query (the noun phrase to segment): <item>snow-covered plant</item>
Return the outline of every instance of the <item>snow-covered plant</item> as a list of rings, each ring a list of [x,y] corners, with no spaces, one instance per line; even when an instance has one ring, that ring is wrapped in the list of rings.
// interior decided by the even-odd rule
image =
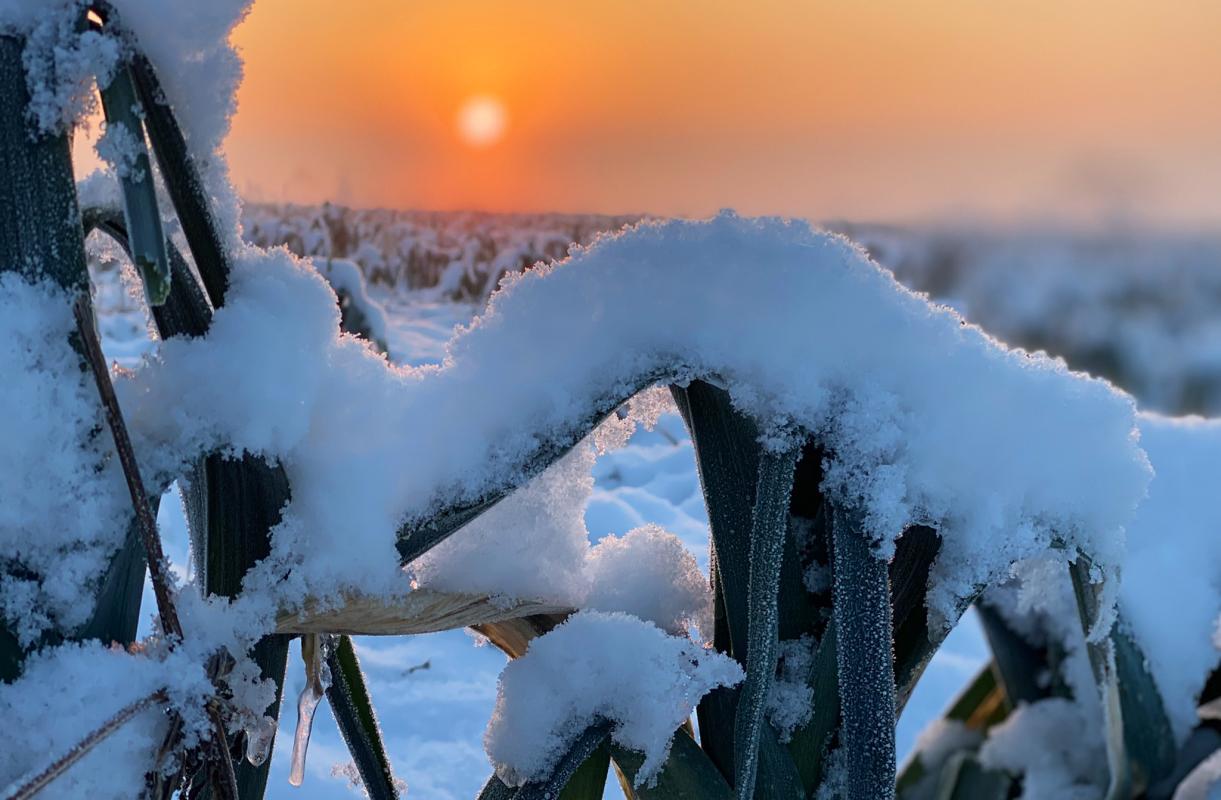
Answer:
[[[289,780],[300,782],[314,712],[325,697],[370,797],[399,796],[351,635],[475,627],[510,655],[485,743],[496,768],[481,797],[599,799],[612,768],[628,798],[884,798],[896,795],[895,722],[939,644],[969,606],[980,603],[995,657],[898,781],[905,796],[1002,797],[1095,788],[1112,798],[1151,795],[1194,757],[1182,744],[1209,660],[1195,657],[1177,682],[1147,657],[1148,626],[1116,583],[1125,561],[1121,538],[1151,480],[1130,399],[1045,357],[1010,350],[899,285],[846,240],[780,220],[647,223],[504,282],[480,317],[457,334],[441,367],[398,370],[338,326],[346,318],[316,269],[286,253],[243,249],[225,202],[216,128],[196,119],[200,105],[231,108],[231,96],[180,92],[191,75],[224,73],[224,47],[136,39],[145,0],[108,4],[1,4],[0,147],[9,173],[0,188],[0,290],[3,357],[23,377],[2,419],[24,472],[5,470],[0,574],[0,707],[26,734],[0,751],[0,773],[15,798],[53,786],[79,796],[264,796],[291,637],[300,637],[305,674]],[[620,409],[656,386],[667,387],[691,434],[711,530],[710,591],[692,581],[694,560],[662,532],[648,528],[560,554],[573,513],[583,441],[619,435]],[[131,374],[110,374],[93,325],[83,244],[86,229],[113,237],[138,266],[162,347]],[[81,64],[95,60],[123,208],[77,208],[66,131],[31,119],[58,119],[78,102]],[[184,478],[197,575],[179,586],[161,556],[150,498]],[[134,626],[146,569],[157,597],[158,632],[137,643]],[[1067,759],[1029,741],[1058,730],[1081,731],[1082,747]],[[164,233],[147,140],[187,252]],[[483,546],[500,538],[529,550],[506,571]],[[246,4],[199,16],[224,34]],[[446,563],[467,565],[467,589],[443,587]],[[550,564],[578,565],[579,576],[548,574]],[[97,696],[118,702],[99,719]],[[48,716],[81,724],[38,726]]]

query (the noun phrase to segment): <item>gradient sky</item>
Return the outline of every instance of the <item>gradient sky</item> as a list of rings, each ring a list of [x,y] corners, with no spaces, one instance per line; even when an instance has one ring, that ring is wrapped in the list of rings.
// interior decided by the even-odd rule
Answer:
[[[375,0],[259,0],[234,36],[248,67],[227,149],[238,188],[251,199],[332,200],[365,206],[703,214],[731,206],[745,213],[901,221],[968,217],[988,221],[1087,221],[1131,217],[1170,225],[1221,225],[1221,2],[1062,0],[1012,4],[992,0],[785,2],[542,0],[503,2]],[[508,128],[499,143],[477,149],[458,137],[456,118],[464,101],[479,94],[499,98],[508,113]]]

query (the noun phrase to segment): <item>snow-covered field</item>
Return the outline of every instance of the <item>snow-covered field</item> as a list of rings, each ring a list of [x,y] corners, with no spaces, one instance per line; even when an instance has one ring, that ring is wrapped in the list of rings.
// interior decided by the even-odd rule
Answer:
[[[913,287],[936,292],[1000,334],[1083,359],[1081,342],[1092,336],[1129,343],[1119,356],[1138,395],[1155,384],[1161,393],[1145,394],[1152,405],[1177,411],[1189,400],[1165,388],[1167,373],[1173,386],[1192,382],[1181,364],[1167,365],[1148,353],[1165,344],[1166,332],[1192,339],[1196,353],[1212,347],[1213,328],[1200,324],[1202,300],[1185,308],[1174,296],[1211,296],[1213,251],[1194,242],[1195,263],[1185,256],[1174,263],[1150,266],[1142,248],[1116,250],[1107,264],[1096,247],[1073,238],[1044,236],[1008,240],[1000,253],[983,246],[983,236],[953,236],[956,257],[947,257],[947,234],[858,228],[852,232]],[[466,633],[453,631],[423,636],[356,639],[395,768],[416,798],[470,798],[492,771],[481,742],[496,696],[496,678],[506,662],[503,654]],[[594,488],[584,513],[591,540],[653,522],[678,535],[707,571],[707,523],[688,436],[677,414],[669,411],[651,431],[637,430],[626,447],[601,455],[593,466]],[[592,231],[622,224],[623,220],[567,218],[559,220],[431,215],[429,224],[448,232],[440,255],[420,256],[421,245],[381,241],[390,251],[416,250],[415,263],[437,264],[451,251],[450,286],[461,285],[454,275],[489,277],[486,271],[521,267],[523,251],[558,256],[556,241],[575,230]],[[406,281],[376,280],[377,270],[363,263],[373,297],[386,311],[388,355],[398,364],[440,363],[453,330],[479,312],[484,283],[466,280],[479,288],[474,297],[425,285],[408,288]],[[900,760],[919,734],[989,657],[972,610],[937,653],[898,725]],[[113,264],[96,271],[103,333],[108,354],[121,364],[134,366],[149,347],[146,321],[130,272],[124,288]],[[346,785],[346,750],[332,719],[323,713],[315,724],[305,784],[297,790],[287,783],[289,748],[276,748],[270,797],[333,797]],[[325,252],[329,239],[322,235],[312,244],[289,230],[323,230],[325,219],[337,212],[293,208],[277,227],[284,242],[306,252]],[[159,521],[177,570],[189,571],[185,523],[179,502],[164,502]],[[305,674],[293,650],[279,735],[290,738],[295,720],[291,702],[301,690]],[[1171,291],[1146,276],[1159,266],[1193,284]],[[484,260],[473,263],[455,228],[484,245]],[[1136,316],[1117,298],[1130,298],[1153,293]],[[256,207],[264,233],[271,228],[269,216],[286,210]],[[1212,394],[1195,394],[1195,402],[1212,408]],[[489,242],[500,242],[514,255],[504,259]],[[358,243],[352,256],[370,258],[370,248]],[[445,268],[432,271],[438,286],[447,281]],[[1078,306],[1091,312],[1086,320],[1072,313]],[[1132,330],[1128,337],[1106,337],[1116,330]],[[620,794],[612,782],[607,796]]]

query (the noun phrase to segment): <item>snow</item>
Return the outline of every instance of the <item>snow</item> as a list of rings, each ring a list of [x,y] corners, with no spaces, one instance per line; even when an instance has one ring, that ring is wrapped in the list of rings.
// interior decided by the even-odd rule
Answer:
[[[882,557],[905,527],[918,521],[936,525],[944,540],[930,590],[930,609],[943,619],[956,619],[961,599],[1020,559],[1045,551],[1056,536],[1083,548],[1105,567],[1118,563],[1124,525],[1144,491],[1150,472],[1133,434],[1134,411],[1130,399],[1045,357],[1007,350],[951,313],[905,290],[845,240],[782,220],[746,220],[727,213],[709,221],[645,224],[576,252],[569,260],[507,278],[485,312],[451,340],[441,368],[392,367],[351,337],[339,336],[334,296],[317,274],[282,250],[240,256],[229,299],[205,339],[168,342],[120,388],[145,449],[183,459],[216,446],[279,457],[296,489],[272,546],[290,564],[295,553],[301,584],[323,595],[346,583],[379,593],[394,588],[393,538],[399,522],[424,520],[445,502],[469,501],[514,484],[545,443],[582,433],[592,410],[653,380],[716,375],[740,407],[760,420],[770,442],[786,440],[796,428],[817,433],[834,453],[826,488],[841,498],[860,500]],[[742,316],[741,308],[771,308],[766,317]],[[156,465],[172,474],[172,458]],[[753,279],[740,280],[747,263]]]
[[[392,761],[416,797],[444,800],[473,796],[487,774],[486,758],[476,745],[494,701],[495,676],[504,660],[493,648],[471,648],[469,637],[458,631],[407,640],[360,638],[358,645],[384,725]],[[652,431],[638,429],[626,447],[600,455],[592,468],[595,484],[585,510],[585,524],[591,541],[653,521],[677,532],[703,565],[706,561],[706,525],[688,438],[676,413],[665,413]],[[897,735],[900,755],[910,749],[917,733],[985,662],[988,655],[973,612],[969,612],[935,656],[900,719]],[[476,309],[464,304],[438,303],[414,293],[389,293],[376,285],[370,290],[388,312],[391,352],[404,363],[422,365],[443,360],[452,325],[466,321]],[[292,796],[328,797],[343,790],[330,776],[331,765],[349,759],[328,714],[317,719],[306,784]],[[139,334],[146,327],[143,313],[108,276],[99,285],[104,331],[109,326],[124,338]],[[107,351],[127,367],[137,365],[139,352],[155,345],[126,339],[107,342]],[[287,745],[278,748],[270,795],[287,797]],[[185,535],[175,502],[163,502],[161,521],[164,534]],[[1031,573],[1037,566],[1019,566],[1016,572],[1030,578],[1025,602],[1033,604],[1042,591]],[[1041,567],[1048,577],[1064,578],[1064,563],[1055,560]],[[280,743],[291,741],[293,716],[290,712],[283,717]],[[287,696],[295,697],[302,685],[291,666]],[[1078,662],[1092,696],[1092,678],[1083,655]],[[1065,613],[1066,629],[1080,633],[1074,613]],[[186,564],[186,541],[172,553],[179,564]],[[405,675],[406,668],[430,661],[431,668]],[[1071,595],[1060,595],[1055,602],[1072,603]],[[1138,530],[1128,526],[1133,548]],[[1064,579],[1056,592],[1068,589]]]
[[[690,715],[697,701],[712,688],[737,684],[744,675],[735,661],[714,651],[706,651],[686,639],[669,636],[655,626],[630,616],[586,611],[572,616],[567,622],[532,643],[525,655],[509,663],[501,674],[496,704],[484,744],[502,779],[512,786],[546,778],[563,754],[585,728],[600,718],[613,722],[612,738],[616,743],[646,755],[636,782],[645,786],[665,761],[674,732]]]
[[[776,731],[781,742],[789,741],[793,732],[808,722],[813,713],[813,688],[809,685],[817,644],[812,636],[807,635],[795,640],[783,640],[779,642],[779,654],[777,675],[771,686],[766,705],[766,717]]]
[[[594,448],[581,444],[548,470],[416,561],[412,568],[419,586],[448,591],[486,594],[507,598],[538,599],[578,608],[628,612],[676,635],[693,626],[710,635],[711,600],[707,579],[680,540],[656,525],[646,525],[619,536],[610,534],[591,547],[585,516],[594,483],[591,470],[595,462]]]
[[[77,25],[81,12],[81,2],[31,3],[43,13],[24,19],[19,28],[28,37],[22,55],[30,97],[27,113],[37,133],[48,134],[66,131],[96,109],[98,104],[95,84],[107,85],[119,62],[120,48],[113,38],[92,30],[78,31]],[[0,10],[0,30],[5,29],[7,20],[20,20],[23,16],[13,11]]]
[[[80,368],[80,358],[68,342],[75,328],[68,294],[48,283],[33,284],[12,272],[0,274],[0,374],[5,376],[5,391],[0,393],[0,441],[4,442],[5,469],[0,470],[0,551],[22,568],[6,571],[0,579],[0,609],[24,645],[32,643],[46,627],[71,628],[86,622],[94,607],[93,594],[112,554],[122,542],[131,505],[115,462],[109,433],[101,433],[103,422],[93,378]]]
[[[961,721],[942,718],[934,721],[918,735],[914,747],[919,752],[921,762],[927,772],[935,774],[948,758],[954,753],[960,750],[973,748],[981,742],[983,737],[979,731],[969,728]]]
[[[980,749],[980,763],[987,768],[1001,769],[1024,776],[1022,800],[1100,800],[1104,795],[1106,758],[1095,721],[1082,713],[1082,706],[1066,699],[1052,698],[1016,708],[1003,723],[991,729],[988,739]]]
[[[376,344],[381,351],[387,348],[387,323],[384,308],[368,294],[366,281],[358,265],[351,260],[330,258],[316,258],[311,261],[328,282],[339,297],[344,330],[361,333]]]
[[[1157,474],[1130,527],[1119,600],[1120,607],[1144,653],[1180,743],[1195,724],[1197,700],[1207,678],[1221,658],[1211,638],[1221,612],[1221,511],[1217,503],[1218,466],[1221,462],[1221,421],[1196,418],[1174,419],[1144,413],[1140,419],[1141,439]]]
[[[212,688],[200,663],[183,653],[158,656],[89,644],[67,644],[41,651],[27,659],[22,677],[11,684],[0,684],[0,713],[6,721],[6,730],[20,734],[7,736],[0,752],[0,787],[11,786],[41,770],[129,704],[163,689],[168,691],[168,705],[182,716],[188,738],[206,733],[207,718],[202,705]],[[54,783],[54,797],[135,798],[143,791],[145,773],[149,771],[166,729],[165,704],[146,709],[105,739]],[[61,724],[46,724],[53,719]]]

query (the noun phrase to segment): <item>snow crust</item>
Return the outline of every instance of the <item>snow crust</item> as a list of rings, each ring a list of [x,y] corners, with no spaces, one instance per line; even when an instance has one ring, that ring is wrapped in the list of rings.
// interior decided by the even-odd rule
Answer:
[[[525,655],[509,663],[501,674],[495,709],[485,737],[485,747],[501,778],[511,786],[546,778],[564,753],[586,727],[599,718],[613,722],[612,738],[621,746],[644,753],[646,759],[635,781],[645,786],[665,762],[675,730],[689,717],[700,698],[715,687],[736,685],[744,676],[739,665],[726,655],[703,649],[684,638],[668,636],[656,626],[627,615],[586,611],[572,616],[567,622],[532,643]]]

